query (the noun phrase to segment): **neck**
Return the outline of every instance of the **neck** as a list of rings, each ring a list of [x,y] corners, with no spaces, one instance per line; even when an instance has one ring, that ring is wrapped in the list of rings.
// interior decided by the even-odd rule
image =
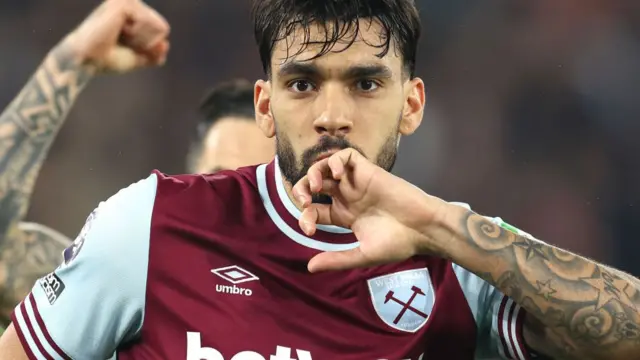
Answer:
[[[295,207],[300,211],[302,211],[302,204],[294,197],[292,189],[294,184],[291,183],[285,178],[280,169],[278,158],[276,156],[275,163],[275,169],[276,180],[280,180],[280,184],[277,184],[278,188],[282,187],[285,191],[288,198]]]
[[[297,200],[293,194],[292,187],[293,189],[293,184],[286,180],[283,175],[280,175],[281,178],[288,197],[298,210],[302,211],[303,209],[301,203]]]

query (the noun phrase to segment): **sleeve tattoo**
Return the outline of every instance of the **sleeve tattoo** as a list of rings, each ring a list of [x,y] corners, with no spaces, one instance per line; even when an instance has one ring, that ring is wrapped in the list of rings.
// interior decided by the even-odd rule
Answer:
[[[0,115],[0,316],[5,320],[15,304],[25,296],[38,278],[55,268],[60,260],[61,253],[69,240],[55,231],[44,226],[31,223],[23,223],[37,176],[55,136],[62,125],[74,101],[91,77],[91,71],[73,60],[72,54],[63,47],[58,47],[51,52],[19,94]]]
[[[525,336],[529,346],[535,351],[559,359],[640,359],[640,316],[638,312],[640,305],[640,281],[632,276],[582,257],[552,246],[526,235],[505,229],[484,217],[469,211],[461,223],[466,233],[464,238],[472,250],[467,264],[470,269],[498,288],[527,310],[527,319],[525,323]]]

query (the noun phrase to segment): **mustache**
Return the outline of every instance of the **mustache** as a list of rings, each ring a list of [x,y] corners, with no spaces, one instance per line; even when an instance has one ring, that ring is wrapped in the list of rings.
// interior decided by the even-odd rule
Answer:
[[[343,137],[336,137],[324,136],[320,138],[318,143],[312,147],[304,151],[302,155],[302,160],[303,164],[308,164],[319,155],[323,153],[327,152],[331,150],[343,150],[348,148],[352,148],[364,155],[363,151]]]

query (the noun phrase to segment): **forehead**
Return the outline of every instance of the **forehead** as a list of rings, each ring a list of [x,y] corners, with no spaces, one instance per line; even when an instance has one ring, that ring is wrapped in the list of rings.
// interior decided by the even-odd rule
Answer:
[[[288,63],[299,62],[313,63],[314,65],[329,71],[347,68],[351,66],[364,64],[371,65],[382,65],[391,69],[394,74],[402,72],[402,60],[393,40],[387,43],[385,30],[377,20],[360,19],[357,27],[353,23],[350,28],[343,25],[336,30],[334,25],[312,24],[307,28],[299,26],[276,42],[272,52],[271,65],[274,74],[277,74],[279,69]],[[380,56],[388,45],[389,49],[384,56]],[[330,51],[322,51],[328,47]]]

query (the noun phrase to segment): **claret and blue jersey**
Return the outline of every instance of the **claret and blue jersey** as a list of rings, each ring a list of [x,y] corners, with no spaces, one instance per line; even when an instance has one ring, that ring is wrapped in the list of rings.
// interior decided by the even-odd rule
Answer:
[[[157,172],[110,197],[92,213],[58,269],[35,284],[31,293],[13,312],[13,322],[30,359],[117,359],[301,360],[452,359],[527,359],[522,338],[523,309],[483,280],[449,261],[422,255],[397,264],[357,270],[312,274],[306,270],[308,260],[318,252],[349,249],[358,245],[350,230],[322,225],[313,237],[305,236],[296,224],[300,213],[287,196],[276,162],[208,175],[167,176]]]

